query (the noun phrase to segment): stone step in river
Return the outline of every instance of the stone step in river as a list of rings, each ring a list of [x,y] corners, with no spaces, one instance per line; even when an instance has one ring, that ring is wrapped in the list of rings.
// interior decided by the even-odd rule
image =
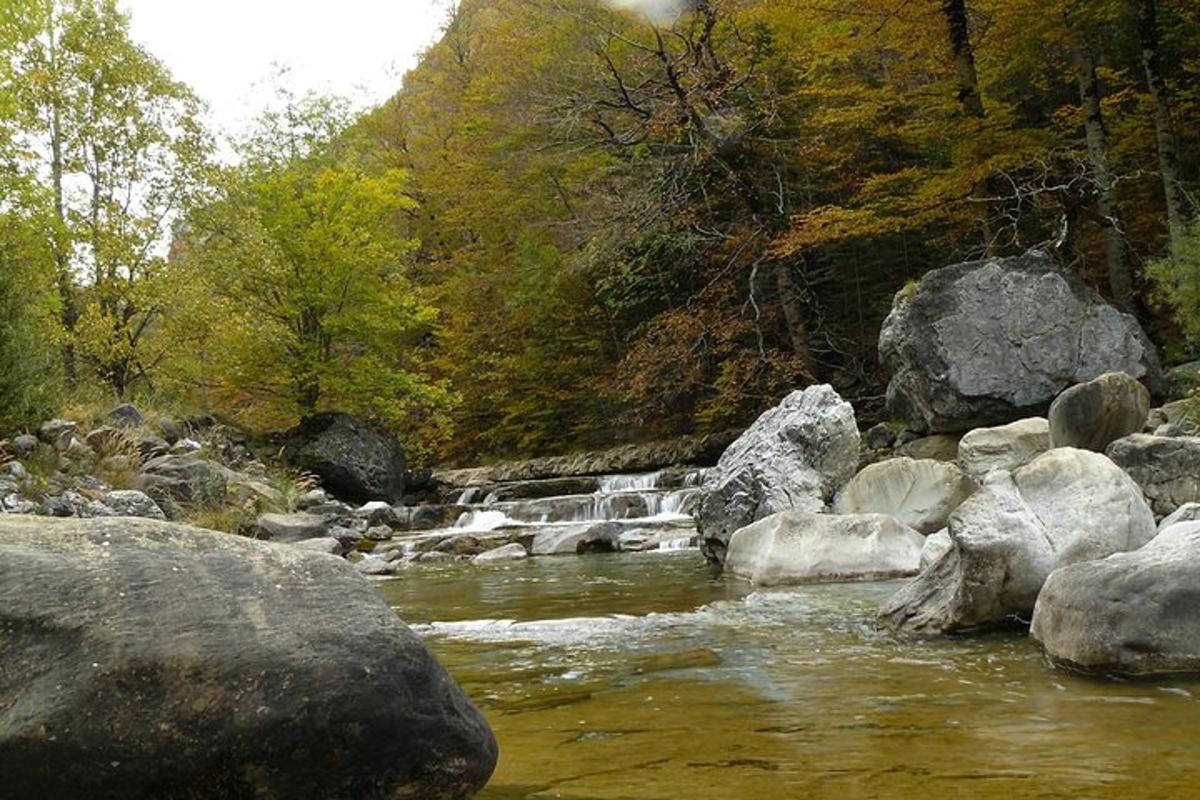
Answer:
[[[602,526],[603,539],[615,543],[613,549],[682,549],[696,546],[696,531],[693,516],[699,497],[702,469],[674,469],[645,473],[519,482],[461,489],[451,500],[463,510],[451,529],[435,530],[412,539],[418,541],[450,533],[487,534],[493,541],[525,541],[536,556],[547,551],[546,540],[555,541]],[[577,490],[561,494],[547,493],[563,489]]]

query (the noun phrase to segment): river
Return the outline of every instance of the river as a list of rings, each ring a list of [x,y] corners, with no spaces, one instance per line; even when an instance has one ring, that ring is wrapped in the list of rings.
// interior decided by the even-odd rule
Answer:
[[[831,584],[763,590],[713,574],[694,550],[539,558],[487,568],[460,563],[414,567],[378,585],[385,597],[419,633],[490,719],[501,748],[500,764],[481,800],[629,800],[933,798],[1188,798],[1200,795],[1200,681],[1115,682],[1088,679],[1050,670],[1029,638],[1016,631],[970,637],[921,640],[900,638],[873,628],[873,610],[899,583]]]

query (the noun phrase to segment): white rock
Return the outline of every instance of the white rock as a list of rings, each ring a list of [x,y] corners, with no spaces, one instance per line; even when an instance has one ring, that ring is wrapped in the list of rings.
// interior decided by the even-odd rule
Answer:
[[[944,529],[926,537],[921,553],[920,562],[920,569],[924,570],[943,556],[953,545],[948,530]]]
[[[858,580],[885,578],[914,574],[918,568],[924,537],[889,516],[880,514],[832,515],[793,511],[773,515],[739,530],[731,538],[725,564],[725,571],[760,585],[821,581]]]
[[[471,560],[476,564],[487,564],[522,560],[528,557],[528,553],[523,545],[514,542],[487,551],[476,556]]]
[[[1090,451],[1062,448],[1049,451],[1013,473],[992,471],[981,488],[951,515],[949,531],[953,546],[892,598],[879,613],[883,622],[893,628],[927,631],[953,631],[1001,622],[1013,618],[1028,619],[1044,581],[1055,568],[1141,547],[1156,535],[1155,520],[1136,483],[1105,456]]]
[[[1049,424],[1047,418],[1033,417],[995,427],[975,429],[966,433],[959,442],[958,463],[968,475],[978,480],[994,469],[1011,471],[1030,462],[1039,455],[1049,449]]]
[[[891,515],[904,524],[926,534],[933,533],[945,527],[949,516],[978,486],[954,464],[931,460],[917,460],[902,457],[887,460],[867,466],[839,491],[833,503],[833,511],[838,514],[878,513]]]
[[[853,476],[858,466],[860,441],[853,408],[826,384],[791,393],[780,404],[764,413],[724,452],[717,465],[705,473],[697,517],[702,550],[708,559],[722,562],[729,539],[735,531],[755,521],[782,511],[823,511],[835,492]]]

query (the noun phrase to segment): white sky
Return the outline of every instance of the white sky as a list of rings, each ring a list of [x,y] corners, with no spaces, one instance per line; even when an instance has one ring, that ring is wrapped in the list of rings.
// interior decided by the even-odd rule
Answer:
[[[448,0],[121,0],[121,5],[132,15],[133,37],[168,65],[175,77],[188,83],[211,107],[211,119],[217,129],[228,133],[239,130],[263,108],[269,95],[274,62],[291,68],[288,87],[302,92],[310,89],[349,97],[363,107],[384,100],[398,89],[404,72],[414,66],[420,53],[434,41],[445,18]]]

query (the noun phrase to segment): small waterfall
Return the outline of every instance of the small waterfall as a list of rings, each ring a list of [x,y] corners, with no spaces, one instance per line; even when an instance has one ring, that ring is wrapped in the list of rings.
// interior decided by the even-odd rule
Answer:
[[[618,492],[645,491],[658,489],[662,475],[662,471],[649,473],[617,475],[606,476],[600,479],[598,494],[609,494]]]
[[[494,530],[503,526],[513,524],[514,520],[510,519],[503,511],[489,510],[473,510],[462,513],[455,524],[455,528],[461,530],[483,532]]]
[[[469,507],[454,522],[454,531],[486,533],[500,529],[518,527],[529,529],[534,536],[540,528],[613,522],[623,523],[625,531],[649,531],[651,548],[662,542],[660,549],[685,549],[694,545],[694,529],[688,534],[689,524],[699,502],[702,471],[684,471],[673,469],[649,473],[612,475],[598,478],[596,492],[553,496],[539,496],[538,491],[545,491],[534,482],[528,489],[529,496],[521,498],[520,489],[513,484],[498,487],[465,489],[458,495],[458,503]]]
[[[659,546],[659,550],[668,551],[673,551],[689,549],[695,546],[696,536],[689,534],[684,534],[675,536],[665,536],[660,539]]]

